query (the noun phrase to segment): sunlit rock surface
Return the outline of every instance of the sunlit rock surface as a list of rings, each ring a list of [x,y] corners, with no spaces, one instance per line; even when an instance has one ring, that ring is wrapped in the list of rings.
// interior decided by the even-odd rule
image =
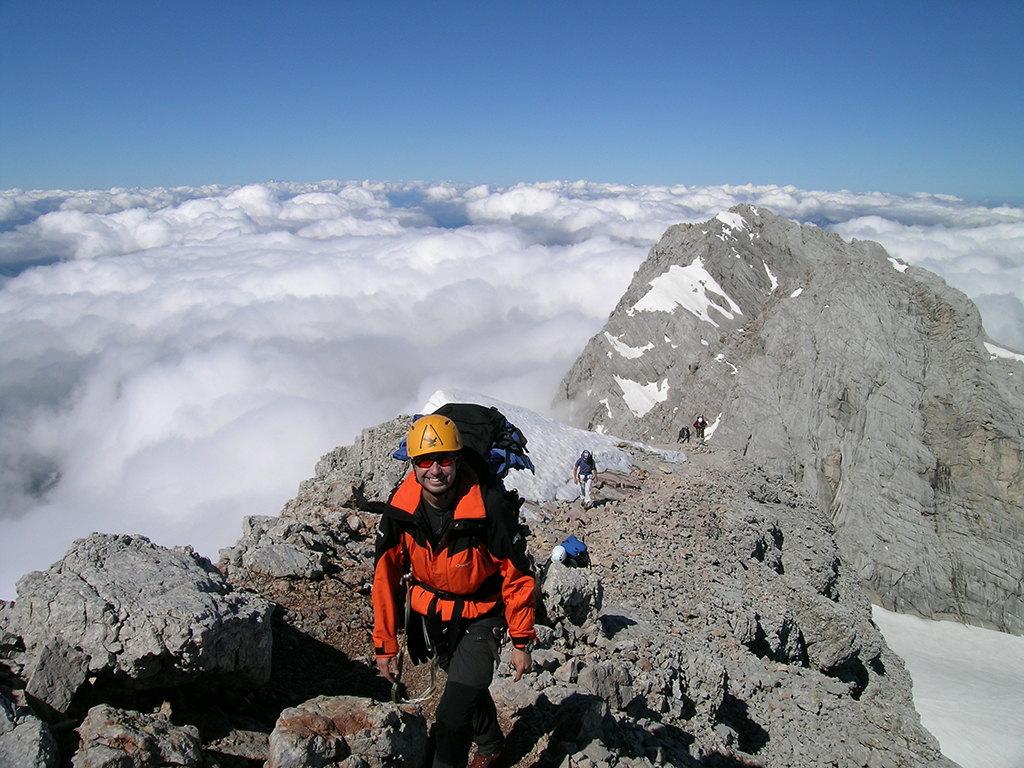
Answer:
[[[830,513],[844,557],[884,607],[931,617],[945,617],[1024,634],[1024,476],[1021,465],[1024,448],[1024,358],[990,343],[973,302],[928,271],[896,262],[876,242],[852,241],[745,205],[701,224],[672,226],[650,253],[602,331],[594,337],[564,379],[556,405],[570,424],[649,442],[674,440],[681,426],[702,413],[710,423],[708,438],[803,486]]]

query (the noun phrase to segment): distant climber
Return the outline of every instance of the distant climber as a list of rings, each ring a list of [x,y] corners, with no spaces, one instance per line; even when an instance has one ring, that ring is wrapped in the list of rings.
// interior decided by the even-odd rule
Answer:
[[[690,441],[691,434],[689,427],[684,424],[680,429],[678,434],[677,441],[679,443],[685,443]]]
[[[707,422],[703,415],[699,415],[693,424],[694,429],[698,438],[704,439],[705,435],[705,430],[707,426]]]
[[[573,476],[574,482],[580,486],[584,510],[592,506],[592,498],[591,494],[593,483],[596,478],[597,473],[595,460],[589,450],[583,450],[573,469]]]

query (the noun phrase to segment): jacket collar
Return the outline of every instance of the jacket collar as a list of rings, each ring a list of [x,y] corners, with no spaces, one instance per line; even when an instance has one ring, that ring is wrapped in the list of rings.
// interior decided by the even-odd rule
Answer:
[[[477,476],[467,464],[463,462],[458,469],[456,499],[453,517],[455,521],[462,520],[482,519],[486,517],[486,509]],[[414,472],[410,471],[392,497],[390,504],[394,507],[409,514],[414,514],[420,503],[423,490],[416,480]]]

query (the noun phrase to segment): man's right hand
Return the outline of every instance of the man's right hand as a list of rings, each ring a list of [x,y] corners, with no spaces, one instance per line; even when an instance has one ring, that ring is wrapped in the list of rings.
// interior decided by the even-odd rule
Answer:
[[[394,683],[398,672],[397,656],[392,657],[378,657],[376,658],[378,668],[383,677],[389,682]]]

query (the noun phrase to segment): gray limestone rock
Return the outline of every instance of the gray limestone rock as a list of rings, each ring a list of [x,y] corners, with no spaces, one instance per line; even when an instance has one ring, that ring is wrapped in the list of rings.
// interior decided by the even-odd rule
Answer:
[[[582,692],[594,694],[607,702],[608,706],[617,709],[623,709],[633,700],[632,677],[629,665],[613,659],[586,667],[578,674],[577,685]]]
[[[406,415],[362,431],[351,446],[339,447],[325,455],[317,462],[314,477],[300,484],[299,494],[293,502],[312,503],[329,510],[355,508],[356,503],[352,490],[353,486],[360,489],[368,500],[385,501],[408,470],[408,462],[395,460],[392,455],[406,436],[414,417]]]
[[[568,567],[562,563],[551,562],[542,580],[541,589],[548,615],[558,618],[566,618],[575,625],[582,625],[587,619],[595,617],[601,606],[602,592],[600,581],[590,569]]]
[[[55,637],[41,647],[25,692],[36,699],[44,702],[51,708],[59,712],[65,711],[71,703],[76,692],[87,679],[89,672],[88,657],[61,637]]]
[[[0,765],[4,768],[55,768],[59,763],[59,756],[56,743],[48,725],[23,707],[19,707],[15,702],[0,694]]]
[[[353,768],[357,765],[379,768],[389,767],[416,768],[422,764],[426,755],[427,729],[425,717],[415,709],[400,708],[351,696],[322,696],[283,711],[270,737],[269,755],[265,768],[304,768],[308,766],[345,765]]]
[[[874,626],[864,590],[842,561],[830,522],[804,491],[725,450],[684,465],[668,475],[643,476],[634,493],[606,505],[600,517],[578,533],[594,555],[592,568],[549,568],[541,590],[552,627],[544,630],[544,649],[535,660],[535,671],[518,683],[500,676],[492,687],[499,705],[517,713],[539,711],[552,753],[566,755],[563,764],[714,764],[719,761],[770,766],[835,765],[851,768],[870,764],[951,768],[913,712],[909,676]],[[601,608],[574,622],[564,611],[552,608],[552,595],[571,595],[570,583],[551,589],[566,577],[573,583],[597,580],[603,594]],[[551,523],[575,525],[564,510]],[[561,541],[564,529],[548,534],[548,541]],[[589,748],[599,737],[602,748]]]
[[[1018,360],[995,356],[971,300],[928,271],[896,262],[876,242],[852,241],[745,205],[704,223],[672,226],[652,249],[602,331],[591,340],[562,383],[556,407],[571,424],[648,442],[673,442],[680,426],[703,414],[711,424],[706,439],[716,447],[729,448],[805,488],[834,521],[841,552],[877,601],[889,609],[968,622],[1019,634],[1024,631],[1024,368]]]
[[[234,547],[222,551],[222,555],[232,566],[241,567],[252,573],[264,574],[274,578],[293,578],[316,579],[322,577],[325,558],[335,547],[335,540],[301,521],[285,517],[251,516],[243,520],[243,536]]]
[[[200,768],[203,764],[199,733],[195,726],[175,726],[166,713],[146,714],[114,708],[107,705],[98,705],[90,710],[82,725],[78,729],[81,745],[72,760],[72,768]]]
[[[212,565],[189,548],[170,550],[154,545],[144,537],[95,535],[76,541],[65,556],[45,572],[31,572],[17,583],[18,598],[0,613],[6,633],[19,637],[23,648],[15,661],[28,679],[27,692],[56,710],[63,711],[86,678],[108,678],[125,687],[140,689],[179,684],[204,678],[208,683],[259,684],[269,677],[271,638],[269,616],[273,606],[260,596],[236,592]]]

